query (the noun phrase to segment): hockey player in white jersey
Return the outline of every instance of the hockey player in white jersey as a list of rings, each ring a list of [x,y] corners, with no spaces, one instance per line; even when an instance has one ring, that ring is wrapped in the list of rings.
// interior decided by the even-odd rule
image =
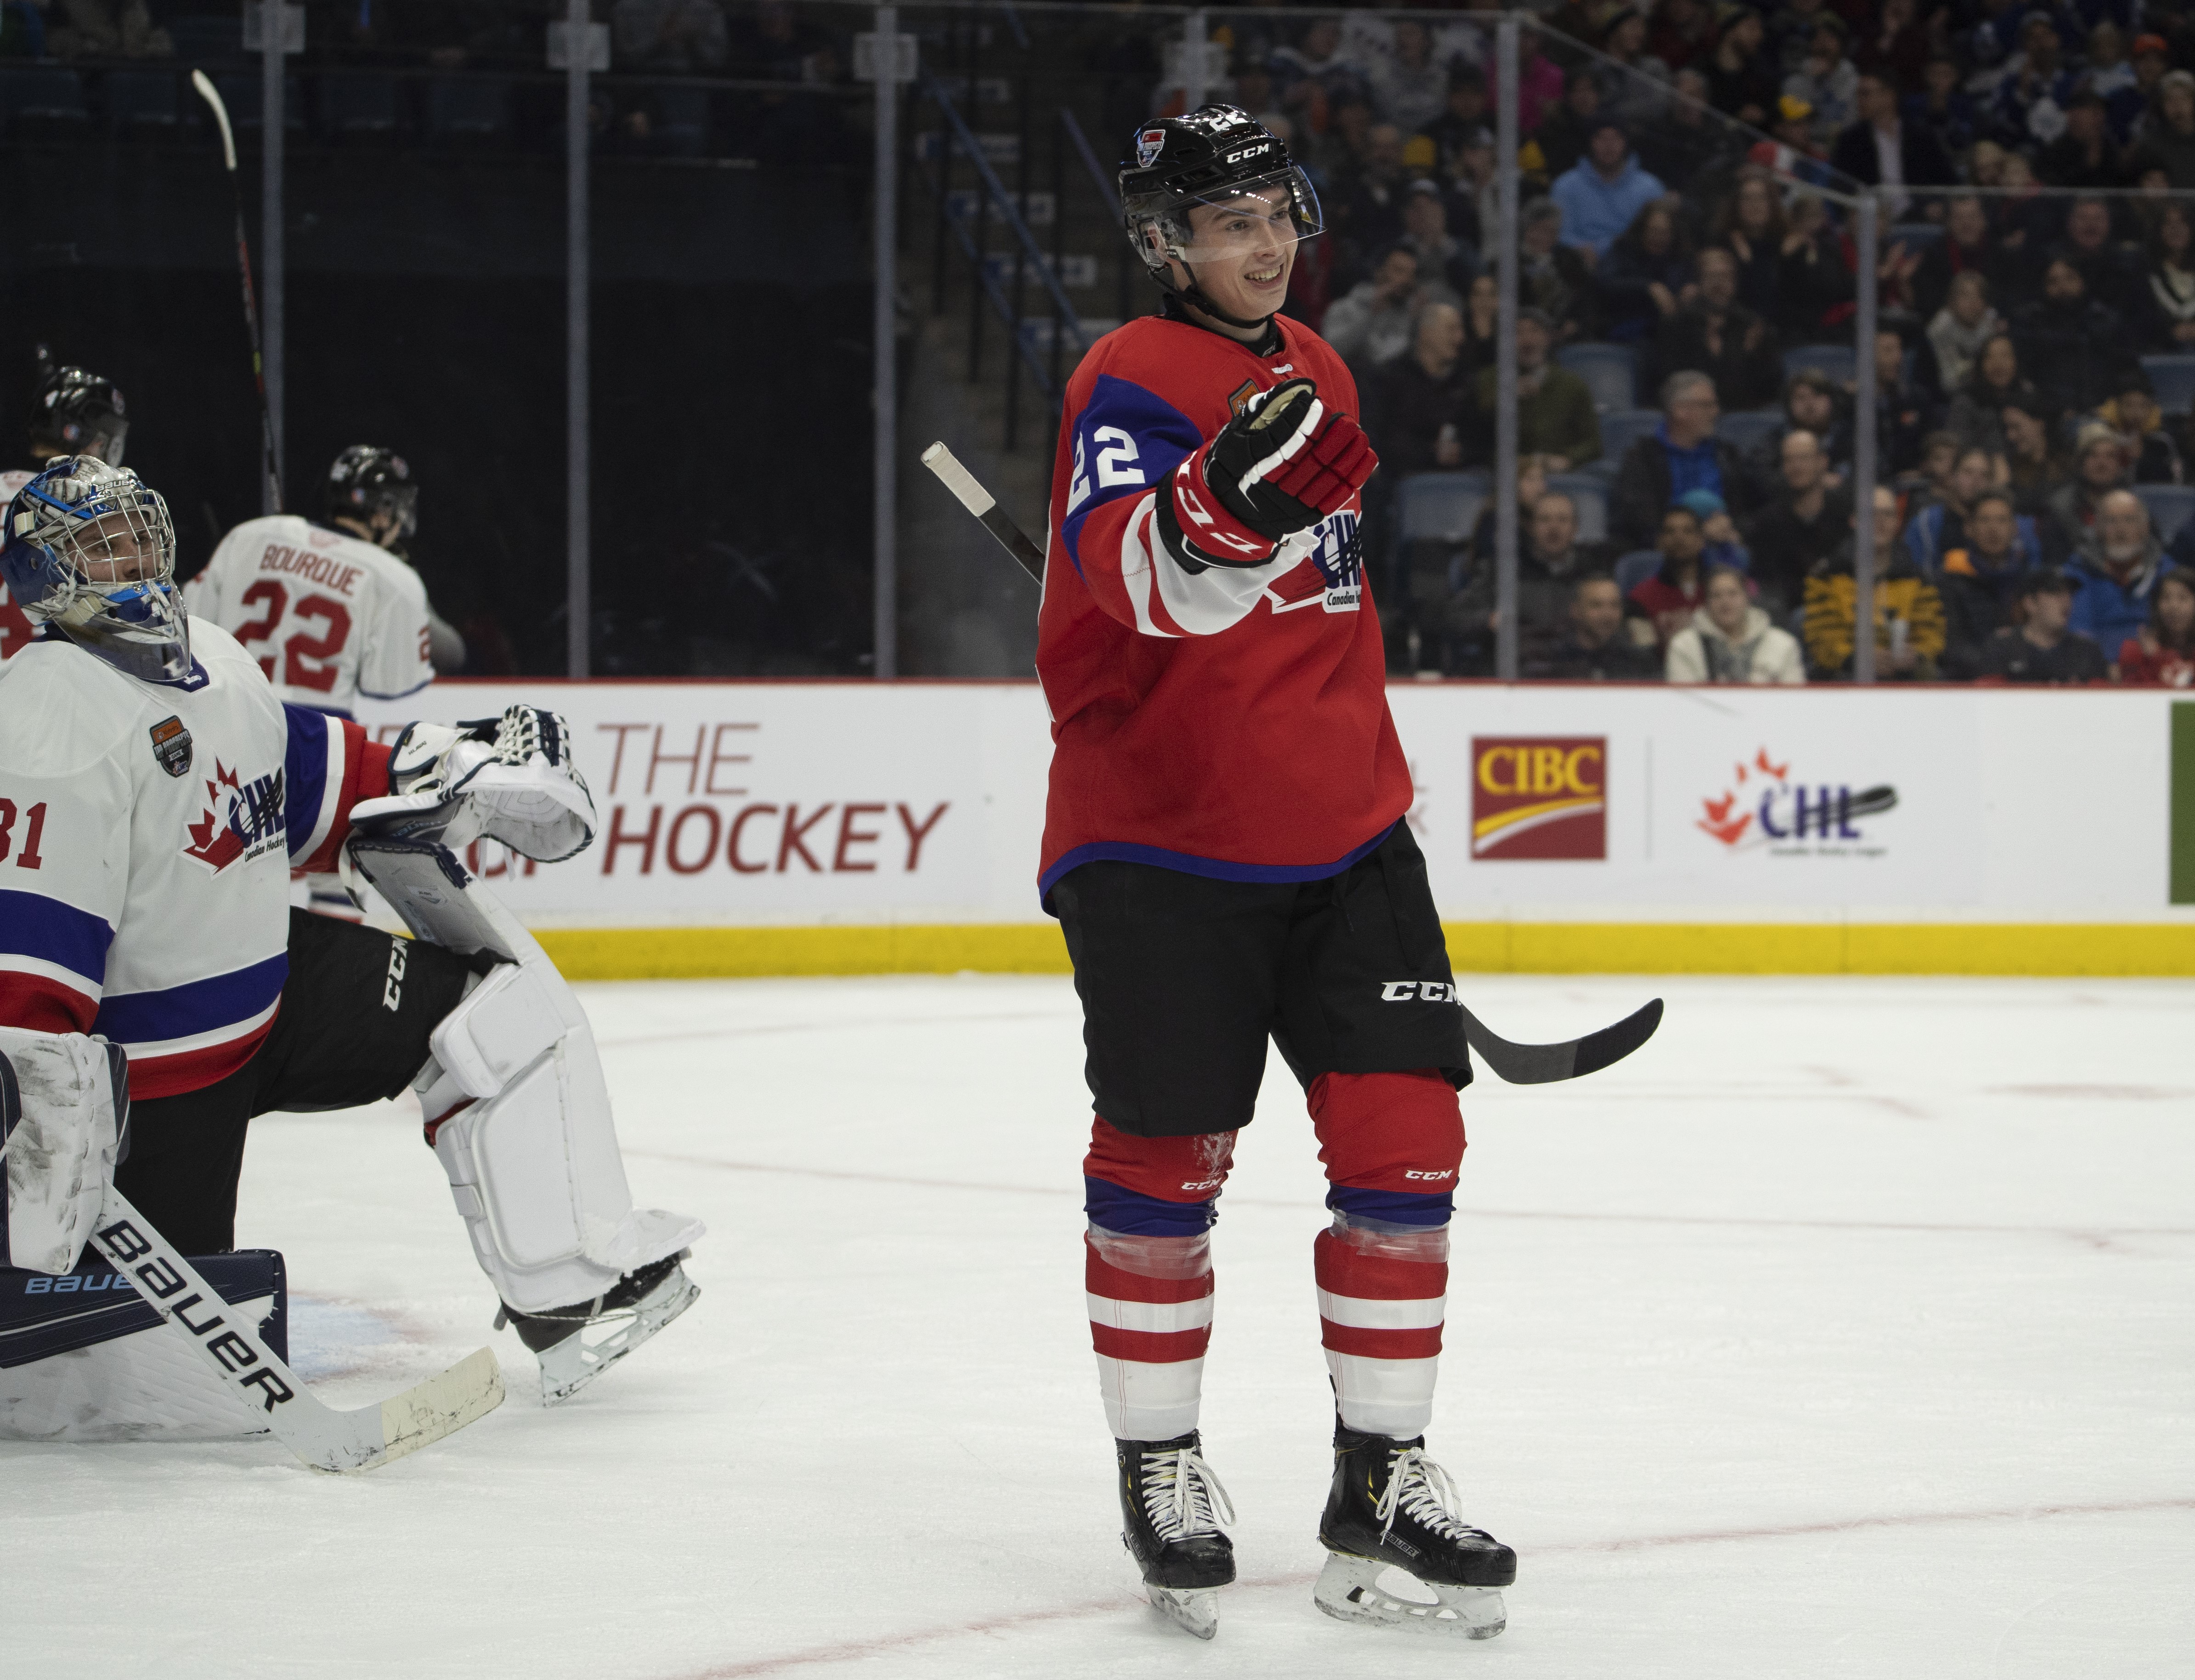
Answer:
[[[132,1142],[112,1182],[186,1255],[233,1250],[236,1190],[249,1119],[261,1112],[349,1108],[414,1089],[479,1261],[542,1370],[544,1400],[564,1399],[680,1313],[697,1293],[680,1266],[698,1222],[631,1206],[598,1061],[584,1014],[546,957],[445,850],[484,835],[544,862],[572,855],[592,839],[594,808],[555,715],[518,706],[485,725],[412,725],[392,747],[375,745],[357,724],[279,699],[250,653],[219,626],[186,616],[173,577],[174,534],[164,503],[133,474],[81,456],[56,461],[21,489],[8,509],[0,572],[37,629],[37,640],[0,670],[0,1026],[60,1036],[98,1034],[127,1051]],[[412,860],[439,872],[423,937],[409,941],[290,909],[291,866],[326,869],[377,835],[377,870]]]
[[[435,623],[423,581],[398,550],[416,526],[417,488],[401,457],[379,446],[354,446],[338,455],[323,486],[324,523],[284,513],[245,521],[225,535],[203,571],[185,587],[190,613],[228,630],[259,665],[280,700],[346,718],[354,716],[359,699],[397,699],[418,692],[434,681]],[[333,872],[306,876],[306,906],[319,913],[355,921],[359,914]]]
[[[52,457],[63,455],[89,455],[116,467],[122,464],[129,427],[124,395],[106,378],[73,366],[53,369],[42,346],[38,359],[44,371],[27,423],[29,459],[22,468],[0,472],[0,509]],[[33,638],[34,630],[4,585],[0,584],[0,660],[12,656]]]

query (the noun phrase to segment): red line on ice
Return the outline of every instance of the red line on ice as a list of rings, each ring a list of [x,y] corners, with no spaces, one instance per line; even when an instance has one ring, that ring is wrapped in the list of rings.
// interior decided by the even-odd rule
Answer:
[[[1897,1514],[1804,1523],[1540,1545],[1529,1548],[1528,1556],[1622,1552],[1665,1547],[1812,1536],[1875,1528],[1904,1528],[1982,1522],[2195,1510],[2195,1497],[2137,1501],[2019,1506],[1977,1510]],[[854,1660],[968,1637],[1117,1613],[1143,1602],[1126,1591],[1075,1604],[1023,1612],[829,1645],[688,1671],[677,1680],[742,1680],[824,1664]],[[1238,1580],[1236,1589],[1308,1587],[1317,1577],[1308,1570]]]

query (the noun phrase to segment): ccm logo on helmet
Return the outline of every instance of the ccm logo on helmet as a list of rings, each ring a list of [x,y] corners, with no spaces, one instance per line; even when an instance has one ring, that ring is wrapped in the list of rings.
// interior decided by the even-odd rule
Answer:
[[[1437,1003],[1454,1003],[1458,1001],[1454,984],[1447,982],[1434,982],[1396,981],[1384,983],[1381,993],[1381,1001],[1401,1001],[1417,1000]]]
[[[1224,161],[1229,164],[1236,163],[1250,158],[1264,154],[1272,149],[1270,142],[1253,146],[1226,154]]]
[[[1438,1181],[1455,1177],[1455,1169],[1437,1171],[1408,1170],[1403,1175],[1405,1181]]]

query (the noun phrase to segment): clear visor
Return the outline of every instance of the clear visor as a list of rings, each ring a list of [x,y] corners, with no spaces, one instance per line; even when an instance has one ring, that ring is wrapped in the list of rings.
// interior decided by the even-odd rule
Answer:
[[[1293,168],[1212,195],[1187,199],[1168,210],[1161,220],[1167,256],[1187,263],[1238,262],[1261,257],[1284,258],[1297,243],[1322,232],[1322,222],[1315,190],[1299,168]]]

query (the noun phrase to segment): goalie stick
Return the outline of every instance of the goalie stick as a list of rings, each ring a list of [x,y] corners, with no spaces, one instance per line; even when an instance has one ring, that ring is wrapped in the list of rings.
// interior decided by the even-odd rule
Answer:
[[[1656,998],[1623,1020],[1577,1039],[1550,1044],[1514,1044],[1495,1034],[1466,1009],[1461,1009],[1469,1046],[1507,1084],[1539,1084],[1582,1077],[1620,1061],[1646,1042],[1658,1027],[1663,1011],[1663,1002]],[[1042,583],[1045,556],[942,440],[925,448],[919,458],[1032,578]]]
[[[483,1348],[437,1375],[379,1403],[347,1411],[333,1409],[310,1395],[289,1366],[264,1343],[252,1322],[239,1314],[109,1184],[95,1221],[94,1240],[115,1269],[176,1332],[189,1340],[241,1400],[263,1408],[269,1430],[308,1465],[332,1473],[367,1470],[419,1450],[494,1410],[504,1395],[499,1366],[492,1350]],[[0,1058],[0,1160],[14,1141],[20,1115],[19,1089],[11,1063]]]
[[[279,515],[283,510],[281,484],[270,408],[265,383],[261,331],[251,274],[250,253],[233,129],[223,101],[215,86],[202,70],[193,69],[191,78],[194,89],[210,107],[217,126],[234,206],[237,253],[241,278],[243,307],[251,352],[252,369],[262,413],[263,468],[271,503],[266,512]]]

